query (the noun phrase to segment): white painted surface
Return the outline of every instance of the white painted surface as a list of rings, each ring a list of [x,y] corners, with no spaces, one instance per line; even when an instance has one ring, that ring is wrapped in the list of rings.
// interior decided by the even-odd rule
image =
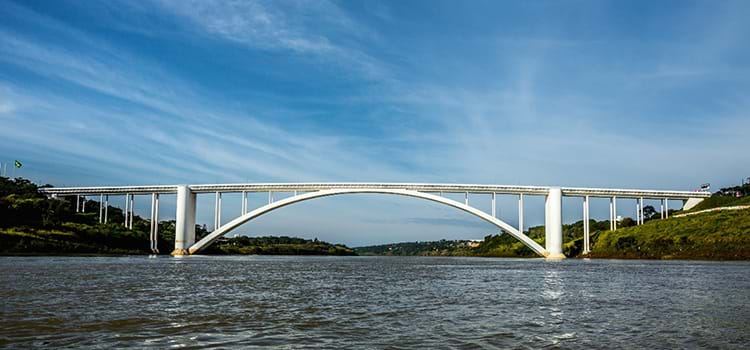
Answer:
[[[548,255],[545,257],[556,259],[565,258],[562,252],[562,192],[560,188],[550,188],[549,194],[547,195],[545,203],[545,244]]]
[[[425,199],[444,204],[457,208],[474,215],[498,227],[518,239],[538,254],[545,257],[549,255],[547,251],[540,245],[510,225],[478,209],[450,199],[431,194],[408,190],[378,189],[336,189],[332,190],[324,190],[306,193],[286,198],[256,209],[229,222],[217,230],[211,233],[200,241],[189,247],[190,255],[199,252],[210,244],[215,240],[248,221],[271,211],[296,203],[316,198],[347,194],[363,194],[367,193],[399,195]]]
[[[183,251],[187,250],[195,241],[195,224],[196,202],[196,194],[191,191],[188,187],[183,185],[177,188],[176,215],[175,250],[173,254],[178,255],[182,255]]]
[[[704,200],[703,198],[690,198],[686,200],[683,206],[683,210],[687,211],[693,208],[698,204]]]
[[[210,184],[190,185],[189,187],[193,193],[228,192],[292,192],[296,191],[307,192],[334,189],[400,189],[424,192],[466,193],[546,195],[551,187],[547,186],[524,186],[502,185],[406,183],[247,183],[245,184]],[[576,196],[581,197],[587,195],[594,197],[649,198],[655,199],[664,198],[681,199],[710,197],[710,192],[673,191],[630,189],[599,188],[561,187],[562,196]],[[102,194],[116,194],[133,193],[140,194],[163,193],[176,193],[178,185],[145,185],[143,186],[114,186],[92,187],[56,187],[40,189],[40,192],[47,194],[71,195]]]

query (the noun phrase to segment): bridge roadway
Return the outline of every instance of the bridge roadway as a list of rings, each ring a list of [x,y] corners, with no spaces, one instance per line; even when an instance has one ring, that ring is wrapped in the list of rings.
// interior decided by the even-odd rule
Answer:
[[[537,253],[547,258],[564,258],[562,251],[562,219],[561,214],[562,196],[583,198],[584,253],[590,252],[589,206],[591,197],[610,198],[610,229],[617,230],[617,198],[636,199],[636,222],[641,225],[645,220],[644,209],[644,199],[661,200],[661,218],[666,219],[669,214],[669,200],[683,200],[683,209],[688,209],[710,196],[710,192],[567,187],[459,184],[399,183],[246,183],[239,184],[159,185],[83,187],[53,187],[39,189],[43,193],[53,196],[77,196],[76,211],[85,211],[85,196],[99,195],[99,221],[106,223],[110,195],[125,195],[125,226],[132,229],[134,213],[134,195],[151,195],[151,248],[155,253],[158,230],[159,194],[177,194],[175,249],[172,255],[185,255],[197,253],[231,230],[256,217],[281,207],[303,201],[328,196],[361,193],[371,193],[407,196],[438,202],[464,211],[483,219],[515,237]],[[523,195],[545,196],[545,248],[524,234]],[[195,242],[195,213],[196,195],[203,193],[215,193],[214,223],[213,231],[199,242]],[[518,195],[518,228],[512,226],[496,217],[496,195]],[[241,215],[222,226],[221,213],[221,193],[242,193]],[[469,205],[469,194],[491,194],[492,206],[491,215]],[[247,193],[268,192],[268,204],[248,212]],[[463,203],[444,197],[444,193],[461,193],[465,195]],[[275,201],[273,193],[292,193],[295,195]],[[83,195],[84,199],[82,207],[80,199]]]
[[[482,185],[478,184],[439,184],[417,183],[247,183],[243,184],[209,184],[187,185],[193,193],[270,192],[290,193],[295,191],[300,192],[306,192],[336,189],[355,189],[360,188],[383,189],[400,189],[431,193],[440,193],[505,194],[546,195],[551,187],[547,186]],[[654,190],[599,188],[569,187],[560,187],[563,196],[574,197],[603,197],[663,199],[686,200],[692,198],[705,198],[710,197],[710,192]],[[116,195],[133,194],[176,194],[179,185],[145,185],[137,186],[68,187],[56,187],[42,188],[41,193],[60,195],[89,195],[112,194]]]

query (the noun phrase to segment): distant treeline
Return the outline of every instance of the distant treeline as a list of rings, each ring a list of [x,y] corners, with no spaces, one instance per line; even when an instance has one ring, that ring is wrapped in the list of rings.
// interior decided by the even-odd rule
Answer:
[[[722,188],[713,195],[715,196],[722,196],[737,197],[741,197],[750,196],[750,184],[742,184],[744,185]]]
[[[466,240],[443,240],[436,241],[407,242],[357,247],[353,250],[360,255],[377,255],[400,256],[430,256],[453,255],[470,255],[470,246],[473,242]]]
[[[270,255],[356,255],[352,249],[344,245],[334,244],[320,241],[316,238],[312,240],[283,236],[279,237],[273,236],[256,237],[239,236],[227,239],[222,239],[208,247],[203,253],[210,254],[247,254]]]

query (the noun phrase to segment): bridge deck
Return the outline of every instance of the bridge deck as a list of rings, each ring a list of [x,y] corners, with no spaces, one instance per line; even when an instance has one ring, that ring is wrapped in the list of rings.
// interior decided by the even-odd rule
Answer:
[[[416,183],[248,183],[244,184],[204,184],[187,186],[195,193],[232,192],[308,192],[333,189],[401,189],[434,193],[440,193],[505,194],[546,195],[551,187],[547,186],[480,185],[476,184],[438,184]],[[578,197],[586,196],[595,197],[645,198],[656,199],[666,198],[673,199],[706,198],[710,196],[709,192],[626,189],[599,188],[561,187],[562,195]],[[153,193],[168,194],[176,193],[178,185],[147,185],[143,186],[113,186],[91,187],[53,187],[40,189],[41,193],[61,195],[93,195],[106,194],[113,195],[136,194],[149,194]]]

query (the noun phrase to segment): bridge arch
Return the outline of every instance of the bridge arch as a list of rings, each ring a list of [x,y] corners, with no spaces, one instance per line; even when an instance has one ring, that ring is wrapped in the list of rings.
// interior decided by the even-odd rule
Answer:
[[[339,189],[323,190],[301,194],[279,200],[256,209],[238,217],[219,228],[189,247],[189,253],[194,254],[209,246],[217,239],[248,221],[274,210],[296,203],[317,198],[348,194],[389,194],[419,198],[444,204],[464,211],[480,218],[485,221],[490,223],[510,234],[538,254],[544,257],[548,256],[548,251],[536,242],[512,226],[497,218],[478,209],[457,201],[431,194],[412,190],[390,189],[360,189]]]

